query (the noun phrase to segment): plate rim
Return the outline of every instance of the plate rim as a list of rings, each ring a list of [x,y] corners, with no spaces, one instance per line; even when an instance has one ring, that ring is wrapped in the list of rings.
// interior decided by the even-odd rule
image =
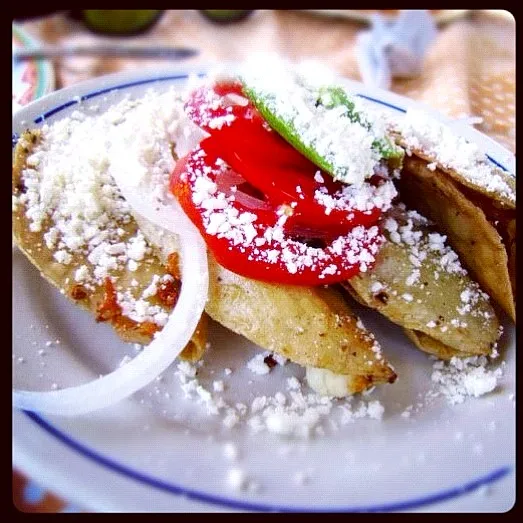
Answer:
[[[43,122],[45,118],[34,117],[37,113],[51,115],[71,105],[117,89],[124,89],[132,86],[163,81],[186,79],[191,74],[205,75],[209,68],[200,64],[191,69],[178,67],[165,69],[163,74],[156,68],[149,71],[117,73],[86,81],[55,92],[32,102],[13,115],[13,128],[19,126],[21,121],[32,116],[34,121]],[[370,89],[362,84],[348,79],[343,79],[358,90],[366,92],[372,91],[374,97],[376,91],[381,91],[384,100],[373,100],[392,107],[397,110],[405,110],[404,106],[399,106],[392,105],[401,102],[407,105],[424,106],[418,102],[405,97],[377,89]],[[411,506],[405,504],[409,502],[396,503],[384,508],[385,511],[407,509],[433,505],[439,501],[449,500],[474,489],[470,486],[465,485],[451,490],[455,491],[454,495],[415,504]],[[500,479],[513,471],[508,465],[492,472],[485,477],[478,478],[472,481],[475,490],[479,486]],[[384,507],[340,507],[321,510],[314,507],[292,507],[288,511],[303,510],[312,511],[381,511]],[[233,501],[228,504],[218,506],[243,510],[259,510],[259,505]],[[479,134],[482,138],[492,142],[501,156],[511,153],[501,145],[495,142],[490,138],[469,126],[465,126]],[[13,423],[13,463],[21,464],[20,449],[16,442],[15,426]],[[262,507],[262,509],[283,511],[287,511],[285,507]],[[45,112],[42,110],[53,101],[57,103],[61,101],[61,105],[54,105]],[[444,121],[449,119],[433,110],[429,110]],[[42,427],[34,418],[27,414],[36,424]],[[25,473],[31,474],[27,467],[23,467]],[[54,430],[61,430],[51,424]],[[424,496],[431,499],[435,496]],[[40,418],[46,424],[45,418]],[[73,499],[69,494],[68,499]],[[502,161],[497,155],[498,161]]]
[[[192,75],[202,77],[218,67],[229,69],[233,69],[238,65],[232,62],[206,62],[198,64],[174,65],[160,68],[152,66],[145,67],[138,72],[134,70],[117,72],[93,78],[50,92],[39,98],[34,100],[13,114],[13,127],[22,127],[29,120],[36,115],[41,116],[46,113],[50,117],[54,111],[43,110],[52,101],[67,100],[68,106],[83,101],[83,96],[93,90],[97,93],[102,91],[107,92],[135,85],[157,81],[166,81],[178,76],[188,77]],[[340,80],[362,97],[397,110],[405,111],[405,106],[414,106],[430,114],[440,121],[450,125],[454,130],[468,139],[475,142],[497,165],[505,166],[511,174],[515,173],[516,158],[512,152],[489,136],[463,121],[451,118],[445,115],[427,104],[381,88],[367,85],[349,78],[338,76]],[[43,119],[34,123],[42,123]],[[376,99],[383,96],[384,100]],[[13,138],[16,133],[13,128]]]
[[[456,486],[410,499],[367,506],[363,505],[357,506],[321,506],[275,505],[254,502],[215,495],[181,486],[165,480],[155,478],[149,474],[137,471],[131,466],[123,464],[104,454],[91,448],[86,444],[69,435],[40,414],[23,411],[19,411],[35,424],[38,428],[54,438],[59,445],[64,445],[78,456],[88,459],[90,463],[100,468],[102,474],[106,471],[118,474],[120,478],[138,483],[140,488],[150,488],[176,496],[183,502],[187,501],[205,504],[209,506],[240,511],[294,513],[298,512],[317,513],[336,513],[340,512],[357,513],[395,512],[430,507],[448,501],[452,501],[473,492],[482,487],[487,487],[507,477],[514,474],[514,467],[507,465],[499,467],[483,475]],[[68,498],[81,505],[81,501],[75,498],[76,489],[66,487]]]

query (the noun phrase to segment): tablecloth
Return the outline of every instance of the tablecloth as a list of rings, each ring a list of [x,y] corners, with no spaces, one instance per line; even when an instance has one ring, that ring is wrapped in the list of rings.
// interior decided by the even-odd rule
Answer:
[[[312,11],[258,10],[240,22],[229,24],[213,24],[195,10],[166,10],[156,24],[144,33],[125,37],[109,37],[93,34],[78,20],[70,17],[67,12],[58,12],[51,15],[22,21],[22,28],[43,42],[57,44],[110,42],[119,41],[137,44],[165,44],[198,48],[200,53],[186,62],[191,65],[225,60],[238,61],[257,51],[273,51],[292,59],[314,58],[320,60],[348,78],[361,81],[354,49],[357,33],[366,27],[361,22],[346,16],[325,16]],[[454,17],[439,27],[439,31],[425,58],[423,74],[415,79],[394,80],[391,90],[427,104],[452,117],[480,116],[484,121],[475,127],[515,152],[515,20],[508,12],[470,11],[463,16]],[[166,63],[160,60],[108,59],[89,57],[68,57],[54,61],[57,88],[68,86],[92,77],[141,66],[162,66]],[[13,497],[15,506],[23,511],[42,512],[66,511],[79,509],[40,489],[37,478],[28,479],[15,471],[13,475]]]

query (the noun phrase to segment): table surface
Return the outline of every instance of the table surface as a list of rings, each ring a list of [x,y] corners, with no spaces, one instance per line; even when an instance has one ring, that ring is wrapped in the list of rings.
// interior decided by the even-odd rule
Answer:
[[[366,27],[360,12],[345,12],[343,16],[320,15],[314,12],[282,10],[258,10],[242,21],[226,25],[212,23],[195,10],[174,10],[164,12],[156,24],[142,34],[123,37],[107,37],[91,33],[81,21],[73,18],[66,11],[16,22],[26,31],[44,43],[61,44],[86,44],[116,42],[135,44],[184,46],[197,48],[201,53],[185,62],[189,65],[225,60],[242,60],[252,52],[261,51],[276,52],[290,59],[316,58],[344,76],[361,81],[355,53],[356,35]],[[448,21],[439,25],[439,31],[426,56],[422,74],[417,79],[394,79],[390,90],[424,103],[452,117],[480,116],[484,121],[475,127],[515,152],[515,20],[508,12],[469,11],[448,17]],[[163,65],[162,61],[146,59],[78,57],[67,57],[53,61],[57,89],[97,76],[142,66]],[[13,470],[13,498],[15,506],[25,512],[52,512],[77,510],[52,494],[39,488],[38,478],[27,478]]]

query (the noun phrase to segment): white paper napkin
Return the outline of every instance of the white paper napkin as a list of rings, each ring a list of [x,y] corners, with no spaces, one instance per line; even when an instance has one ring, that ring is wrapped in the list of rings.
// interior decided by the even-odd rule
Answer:
[[[360,33],[357,38],[356,49],[356,55],[363,81],[367,84],[386,89],[390,89],[392,77],[408,78],[418,76],[422,71],[424,56],[431,42],[435,39],[437,32],[436,25],[431,14],[426,10],[404,10],[392,21],[387,21],[379,14],[373,15],[371,28]]]

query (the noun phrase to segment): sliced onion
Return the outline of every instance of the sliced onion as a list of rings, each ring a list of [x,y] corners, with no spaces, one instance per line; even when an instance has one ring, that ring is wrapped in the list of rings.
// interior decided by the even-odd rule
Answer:
[[[168,205],[154,206],[135,189],[120,180],[116,180],[124,196],[134,210],[149,220],[178,235],[180,246],[182,286],[178,300],[164,327],[144,350],[125,365],[106,375],[85,384],[55,391],[39,392],[23,390],[13,390],[13,406],[22,409],[69,416],[87,413],[116,403],[144,387],[170,366],[189,341],[195,331],[206,303],[208,294],[208,268],[206,246],[199,233],[175,201]]]
[[[245,192],[240,188],[243,184],[248,183],[243,177],[231,169],[227,169],[217,175],[216,182],[218,190],[228,196],[233,195],[235,200],[240,204],[252,210],[262,210],[269,211],[273,209],[267,202]],[[230,187],[236,187],[236,191],[232,191]]]
[[[226,189],[234,186],[240,185],[246,183],[246,179],[232,169],[227,169],[220,172],[217,176],[217,185],[221,192],[225,192]]]

